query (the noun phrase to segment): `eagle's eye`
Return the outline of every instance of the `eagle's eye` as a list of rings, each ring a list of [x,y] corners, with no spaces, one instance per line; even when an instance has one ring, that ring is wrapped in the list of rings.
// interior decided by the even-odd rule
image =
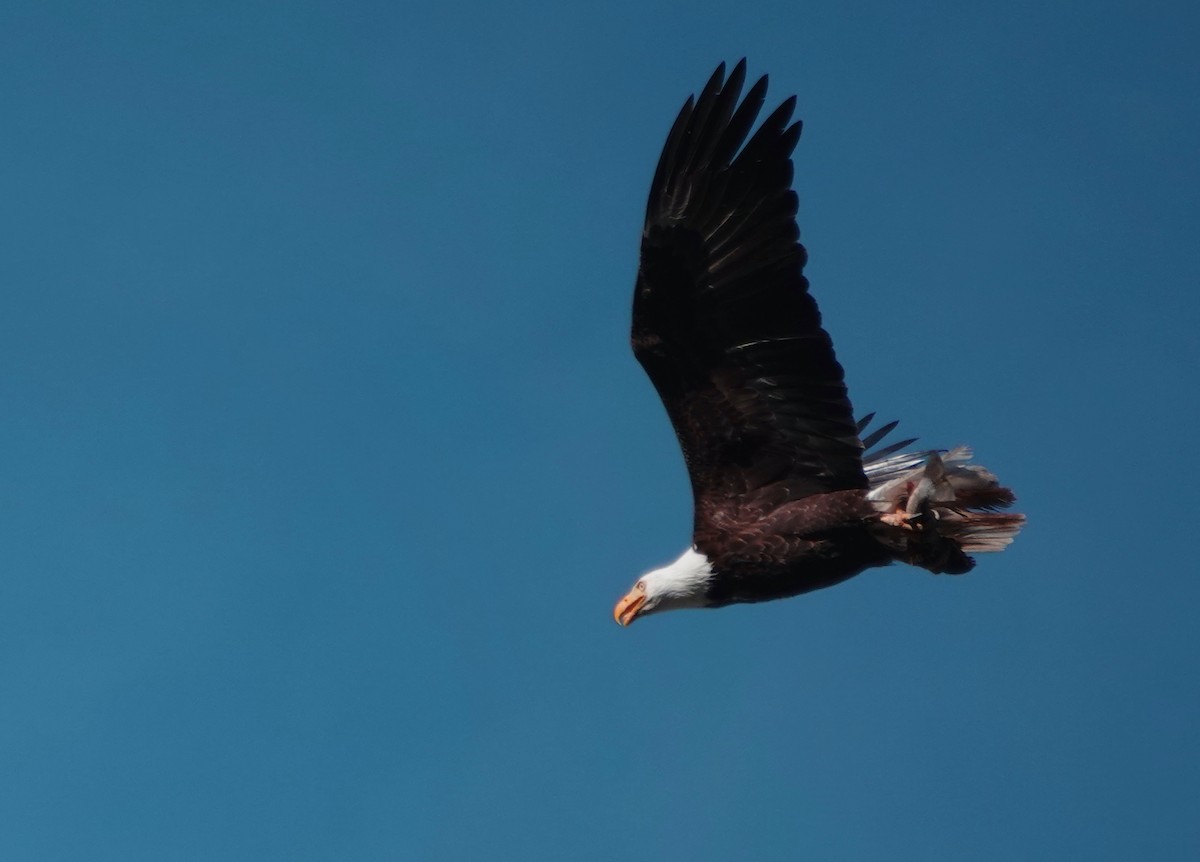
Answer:
[[[644,581],[638,581],[635,585],[635,589],[644,593],[646,588]]]

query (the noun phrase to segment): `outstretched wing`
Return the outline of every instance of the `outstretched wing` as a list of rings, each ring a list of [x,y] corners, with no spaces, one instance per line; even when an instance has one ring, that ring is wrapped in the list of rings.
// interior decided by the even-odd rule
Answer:
[[[633,308],[632,348],[660,394],[678,436],[691,478],[698,516],[711,504],[782,483],[791,499],[832,491],[868,487],[861,460],[862,447],[839,365],[802,271],[807,256],[799,242],[791,154],[800,135],[800,123],[789,123],[796,99],[788,99],[746,140],[764,102],[768,78],[760,78],[738,105],[745,76],[744,59],[725,80],[722,63],[697,99],[686,101],[667,139],[649,194]]]

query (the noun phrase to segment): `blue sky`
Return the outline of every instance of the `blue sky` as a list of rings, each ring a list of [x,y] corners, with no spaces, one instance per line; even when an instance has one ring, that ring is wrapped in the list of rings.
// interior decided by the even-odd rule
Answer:
[[[1189,3],[782,2],[752,5],[618,2],[604,4],[40,3],[0,11],[0,236],[0,858],[16,860],[633,859],[1192,859],[1200,855],[1200,661],[1191,431],[1198,423],[1200,220],[1198,13]],[[798,93],[797,187],[811,279],[859,411],[878,410],[930,445],[967,443],[1017,491],[1031,524],[1013,548],[957,580],[897,566],[791,602],[662,616],[619,630],[610,608],[640,572],[674,557],[689,540],[688,485],[668,422],[625,344],[640,218],[658,151],[678,107],[723,58],[772,75],[771,102]]]

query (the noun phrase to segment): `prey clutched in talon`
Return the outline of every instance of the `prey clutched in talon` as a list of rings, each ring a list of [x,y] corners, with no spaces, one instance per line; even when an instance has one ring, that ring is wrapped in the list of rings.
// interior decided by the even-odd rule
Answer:
[[[880,521],[891,526],[911,530],[915,529],[911,522],[914,519],[918,517],[920,513],[909,513],[901,508],[889,513],[882,514],[879,518]]]

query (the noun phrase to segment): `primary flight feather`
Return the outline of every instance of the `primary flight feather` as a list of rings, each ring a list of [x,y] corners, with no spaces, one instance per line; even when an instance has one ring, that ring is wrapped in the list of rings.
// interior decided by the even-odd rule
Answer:
[[[623,626],[652,612],[784,598],[839,583],[871,567],[902,561],[939,573],[962,574],[974,566],[970,553],[1004,550],[1025,522],[1022,515],[999,512],[1015,499],[988,470],[971,463],[969,449],[894,454],[914,440],[901,441],[868,454],[897,423],[866,433],[871,416],[856,422],[838,361],[802,272],[806,256],[799,237],[791,155],[800,135],[800,122],[791,123],[796,98],[788,98],[750,134],[766,98],[765,75],[739,100],[745,80],[744,59],[727,76],[721,64],[697,98],[688,98],[669,134],[650,188],[633,304],[632,347],[663,401],[684,453],[694,497],[693,544],[672,564],[645,574],[617,604],[613,615]]]

